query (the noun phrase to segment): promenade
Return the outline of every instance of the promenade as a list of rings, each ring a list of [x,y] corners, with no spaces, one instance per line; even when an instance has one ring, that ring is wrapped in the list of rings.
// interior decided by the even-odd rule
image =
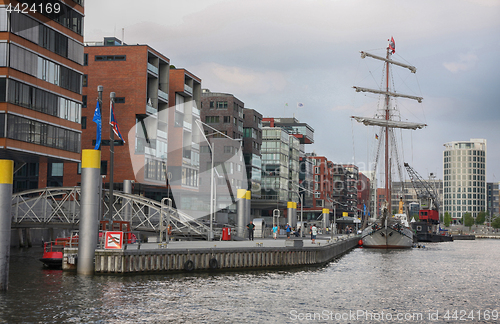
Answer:
[[[320,265],[339,257],[354,248],[358,245],[359,236],[353,235],[339,235],[332,238],[321,234],[314,245],[309,238],[295,238],[288,239],[281,237],[276,240],[270,238],[240,241],[171,241],[167,243],[154,243],[128,244],[125,249],[109,250],[99,249],[95,251],[95,274],[113,274],[163,272],[189,272],[195,270],[229,270],[287,268],[308,265]],[[75,258],[78,253],[78,248],[64,248],[63,270],[76,270]]]
[[[127,246],[127,250],[141,249],[139,250],[158,249],[161,244],[160,248],[173,249],[224,249],[235,248],[240,249],[260,247],[275,248],[279,248],[286,247],[292,240],[302,240],[302,247],[318,247],[344,240],[355,236],[353,235],[349,236],[345,234],[341,234],[333,235],[333,239],[330,235],[323,234],[325,235],[317,235],[316,244],[313,244],[310,235],[299,237],[292,236],[288,240],[285,235],[280,235],[275,241],[272,237],[262,238],[256,238],[252,241],[248,240],[248,238],[228,241],[170,241],[167,243],[141,243],[139,248],[139,244],[132,244]]]

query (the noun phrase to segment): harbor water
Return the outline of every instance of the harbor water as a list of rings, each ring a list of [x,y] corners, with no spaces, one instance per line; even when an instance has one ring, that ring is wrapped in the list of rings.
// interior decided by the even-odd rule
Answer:
[[[109,275],[82,277],[75,273],[43,269],[40,259],[42,248],[16,249],[11,250],[9,290],[0,294],[0,323],[355,323],[406,322],[421,323],[500,323],[500,240],[485,240],[428,243],[425,248],[385,251],[358,248],[324,266],[265,271],[132,275],[123,276]]]

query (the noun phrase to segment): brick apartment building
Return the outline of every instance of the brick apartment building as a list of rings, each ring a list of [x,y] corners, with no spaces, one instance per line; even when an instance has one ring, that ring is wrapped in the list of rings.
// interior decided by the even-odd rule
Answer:
[[[75,163],[80,161],[82,90],[83,34],[84,6],[81,0],[62,0],[63,13],[55,18],[32,12],[22,13],[13,11],[9,13],[6,8],[11,3],[15,6],[17,2],[0,0],[0,158],[15,160],[14,191],[62,185],[63,171],[63,163],[70,161]]]
[[[125,144],[114,135],[114,189],[122,189],[123,180],[135,180],[134,192],[139,192],[149,197],[157,199],[166,194],[166,167],[165,154],[167,150],[168,124],[170,59],[146,45],[127,45],[112,36],[102,42],[86,43],[84,57],[84,69],[82,124],[83,131],[81,145],[82,149],[91,149],[95,148],[96,132],[96,124],[92,121],[97,102],[98,94],[97,89],[99,85],[103,86],[101,114],[102,115],[101,174],[106,176],[102,183],[109,189],[110,157],[109,147],[110,131],[109,123],[110,111],[110,93],[115,92],[114,112]],[[67,163],[64,168],[64,185],[73,186],[80,182],[80,165],[76,163]]]
[[[211,156],[207,141],[214,150],[214,162],[217,172],[214,190],[218,193],[216,199],[216,206],[218,210],[222,210],[227,213],[234,213],[236,208],[235,201],[235,189],[244,189],[249,190],[253,187],[260,189],[260,178],[256,178],[256,182],[252,183],[252,174],[248,174],[255,168],[260,171],[260,151],[262,131],[259,127],[262,117],[258,112],[244,108],[244,103],[232,94],[213,92],[207,89],[203,89],[201,103],[201,119],[203,123],[204,139],[200,142],[201,158],[201,168],[208,172],[211,167]],[[201,191],[210,191],[210,177],[206,177],[212,173],[204,172]],[[251,214],[256,218],[261,212],[254,208],[253,199],[259,195],[253,191]],[[223,219],[227,222],[227,214]],[[248,126],[245,132],[245,122]],[[245,110],[248,115],[245,119]]]

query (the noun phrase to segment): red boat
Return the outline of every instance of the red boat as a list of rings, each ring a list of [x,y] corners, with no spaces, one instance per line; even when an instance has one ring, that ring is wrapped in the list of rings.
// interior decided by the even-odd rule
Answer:
[[[73,235],[75,236],[63,238],[59,238],[54,241],[44,243],[44,252],[42,257],[39,261],[43,262],[46,267],[53,268],[62,268],[63,253],[64,247],[68,245],[78,245],[78,235]]]

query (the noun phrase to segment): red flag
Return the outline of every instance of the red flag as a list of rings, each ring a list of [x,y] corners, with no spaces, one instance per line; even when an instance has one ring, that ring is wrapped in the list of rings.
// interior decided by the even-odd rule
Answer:
[[[392,54],[396,53],[395,52],[395,42],[392,36],[391,39],[389,43],[389,49],[392,50]]]
[[[125,142],[119,130],[118,124],[114,114],[114,105],[112,101],[110,104],[110,117],[111,115],[110,121],[110,125],[112,125],[113,130],[116,135],[125,143]]]

